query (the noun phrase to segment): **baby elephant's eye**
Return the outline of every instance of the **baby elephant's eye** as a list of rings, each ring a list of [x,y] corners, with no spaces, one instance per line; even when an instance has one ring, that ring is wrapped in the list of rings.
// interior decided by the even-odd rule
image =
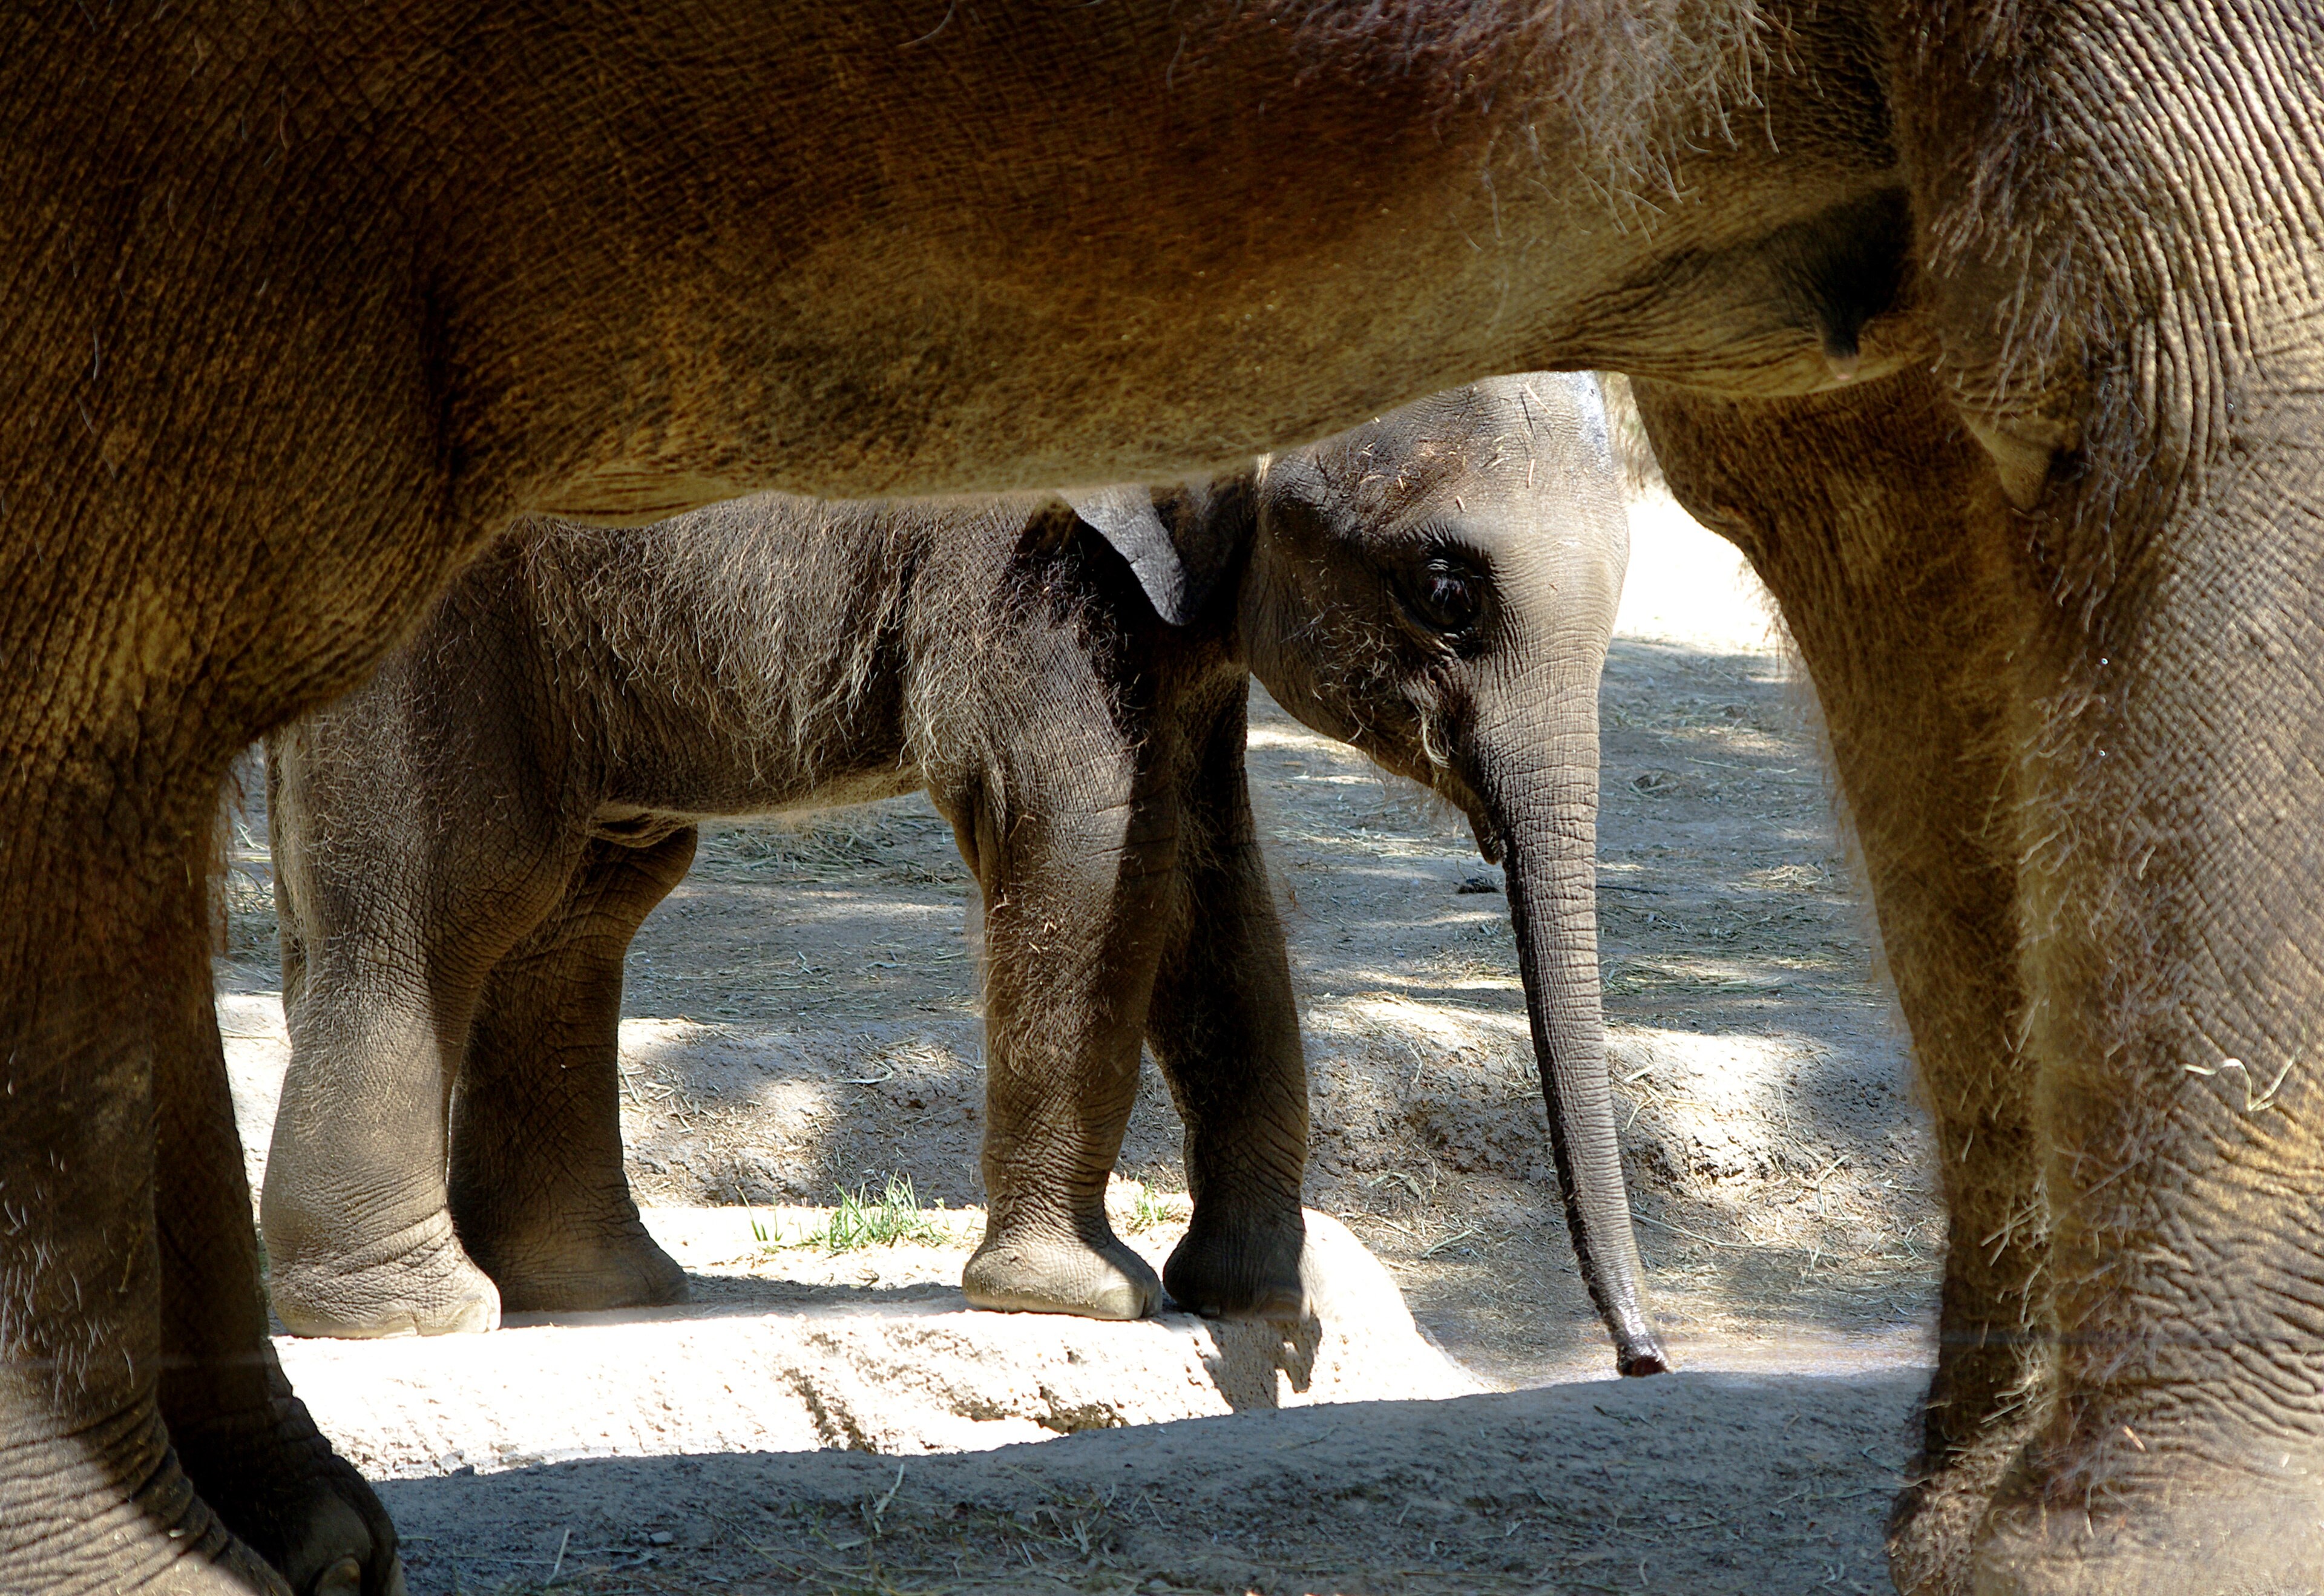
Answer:
[[[1484,604],[1484,581],[1480,575],[1461,561],[1443,557],[1432,558],[1421,567],[1414,585],[1413,605],[1422,620],[1434,629],[1450,633],[1465,632],[1475,624]]]

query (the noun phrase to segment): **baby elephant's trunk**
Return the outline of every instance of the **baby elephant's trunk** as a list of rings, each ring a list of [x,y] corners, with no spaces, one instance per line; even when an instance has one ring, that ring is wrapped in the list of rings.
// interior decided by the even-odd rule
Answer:
[[[1565,727],[1546,769],[1502,810],[1508,892],[1554,1156],[1571,1235],[1590,1294],[1614,1340],[1621,1375],[1647,1375],[1670,1367],[1644,1307],[1643,1270],[1628,1208],[1610,1091],[1597,954],[1595,888],[1596,733],[1593,696],[1587,727]]]

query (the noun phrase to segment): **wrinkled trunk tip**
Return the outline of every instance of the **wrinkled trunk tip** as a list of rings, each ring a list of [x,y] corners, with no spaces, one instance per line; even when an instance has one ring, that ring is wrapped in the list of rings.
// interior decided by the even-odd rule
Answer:
[[[1657,1339],[1649,1332],[1618,1340],[1617,1361],[1618,1375],[1628,1378],[1639,1378],[1671,1371],[1674,1366]]]

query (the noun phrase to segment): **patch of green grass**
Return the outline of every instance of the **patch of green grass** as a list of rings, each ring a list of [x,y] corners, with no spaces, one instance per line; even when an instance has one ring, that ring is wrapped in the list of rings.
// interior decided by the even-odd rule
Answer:
[[[754,1238],[770,1250],[786,1246],[819,1248],[833,1255],[879,1246],[907,1244],[946,1246],[957,1240],[945,1220],[919,1205],[909,1176],[890,1175],[881,1194],[872,1197],[866,1187],[837,1190],[835,1205],[821,1226],[788,1243],[770,1238],[765,1226],[754,1218],[751,1225]]]
[[[1172,1218],[1170,1212],[1157,1201],[1151,1188],[1141,1180],[1138,1185],[1130,1214],[1124,1222],[1124,1228],[1132,1234],[1143,1233]]]
[[[1108,1196],[1109,1215],[1120,1232],[1127,1234],[1142,1234],[1161,1226],[1186,1223],[1191,1216],[1191,1199],[1165,1189],[1157,1190],[1144,1181],[1116,1181]]]

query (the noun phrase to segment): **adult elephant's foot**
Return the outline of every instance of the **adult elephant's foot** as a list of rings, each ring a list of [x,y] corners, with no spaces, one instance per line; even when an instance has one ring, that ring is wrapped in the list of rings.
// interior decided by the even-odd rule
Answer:
[[[318,1227],[299,1227],[300,1241],[288,1246],[281,1239],[287,1229],[270,1213],[265,1229],[269,1252],[269,1293],[284,1327],[296,1335],[358,1338],[491,1331],[499,1324],[503,1300],[495,1283],[470,1259],[455,1233],[448,1213],[440,1212],[378,1240],[334,1247],[317,1236]]]
[[[1952,1447],[1941,1461],[1923,1456],[1909,1472],[1909,1482],[1894,1500],[1886,1527],[1886,1546],[1892,1581],[1900,1596],[1970,1596],[1972,1559],[1980,1527],[2000,1483],[2034,1430],[2031,1402],[2019,1407],[2015,1418],[1995,1421],[1971,1443]]]
[[[198,1428],[181,1420],[170,1432],[180,1462],[202,1498],[239,1539],[268,1562],[299,1596],[402,1596],[405,1587],[393,1526],[377,1497],[357,1471],[334,1452],[277,1368],[269,1370],[270,1398],[263,1413],[206,1418]]]
[[[81,1423],[69,1439],[9,1446],[0,1473],[0,1518],[10,1532],[0,1539],[0,1590],[162,1596],[286,1596],[283,1577],[231,1532],[180,1466],[151,1404],[130,1412]]]
[[[472,1257],[499,1287],[501,1308],[506,1312],[564,1312],[663,1305],[687,1301],[688,1286],[685,1270],[659,1246],[632,1211],[628,1216],[598,1222],[493,1230],[472,1224],[465,1228]]]
[[[1149,1316],[1159,1309],[1162,1286],[1150,1267],[1116,1238],[1102,1219],[1066,1235],[988,1227],[987,1236],[964,1268],[963,1290],[973,1306],[998,1311],[1063,1313],[1105,1320],[1133,1320]]]
[[[1970,1596],[1972,1558],[1979,1527],[1997,1486],[2018,1443],[2014,1437],[1954,1458],[1942,1469],[1920,1472],[1895,1498],[1887,1524],[1886,1541],[1891,1578],[1899,1596]]]
[[[1295,1324],[1305,1315],[1307,1302],[1300,1268],[1306,1234],[1301,1212],[1296,1207],[1278,1216],[1244,1213],[1221,1216],[1215,1204],[1198,1207],[1192,1224],[1166,1263],[1162,1280],[1170,1298],[1180,1306],[1208,1317]]]
[[[2009,1471],[1981,1527],[1973,1554],[1969,1589],[1979,1596],[2318,1596],[2324,1585],[2324,1453],[2287,1446],[2282,1432],[2242,1437],[2237,1444],[2182,1450],[2165,1442],[2159,1429],[2143,1455],[2117,1425],[2112,1448],[2100,1445],[2073,1462],[2030,1450]]]
[[[141,1490],[127,1508],[106,1507],[91,1517],[91,1535],[51,1541],[0,1559],[0,1590],[103,1593],[106,1596],[301,1596],[253,1550],[231,1536],[217,1518],[195,1499],[180,1473],[158,1490]],[[177,1494],[192,1505],[168,1521],[146,1516],[150,1507],[174,1508]],[[344,1596],[356,1596],[356,1587],[347,1586]],[[393,1596],[403,1596],[400,1581]]]

